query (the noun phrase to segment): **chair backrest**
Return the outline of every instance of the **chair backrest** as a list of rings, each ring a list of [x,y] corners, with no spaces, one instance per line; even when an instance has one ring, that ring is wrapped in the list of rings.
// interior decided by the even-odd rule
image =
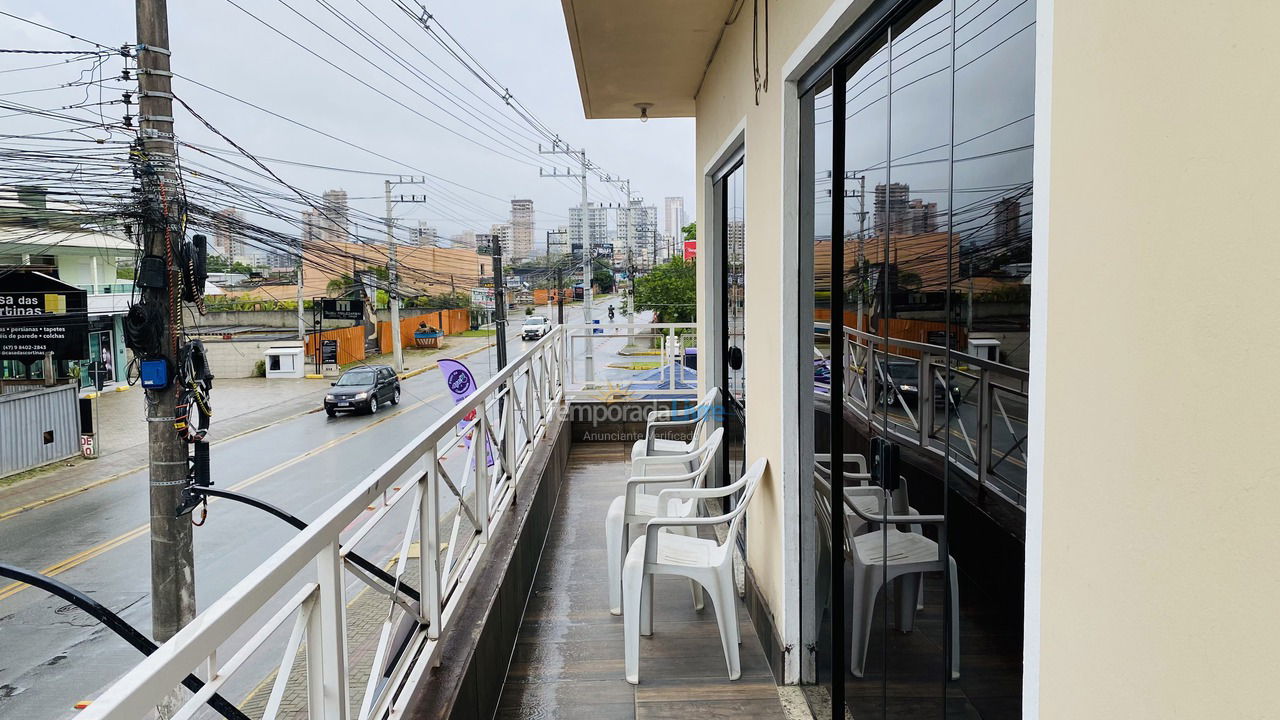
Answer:
[[[717,428],[706,441],[698,449],[698,464],[695,470],[696,474],[692,483],[692,487],[702,487],[709,472],[717,456],[723,441],[724,428]]]
[[[698,421],[694,427],[692,432],[691,439],[695,442],[701,436],[708,424],[708,421],[716,414],[715,409],[720,401],[720,391],[719,387],[712,387],[701,399],[696,407],[696,411],[698,414]]]
[[[726,519],[731,520],[725,543],[734,543],[745,512],[768,466],[767,459],[762,457],[756,460],[745,472],[741,479],[725,489],[742,484],[741,495],[734,507],[727,515]],[[721,428],[716,432],[722,432]]]

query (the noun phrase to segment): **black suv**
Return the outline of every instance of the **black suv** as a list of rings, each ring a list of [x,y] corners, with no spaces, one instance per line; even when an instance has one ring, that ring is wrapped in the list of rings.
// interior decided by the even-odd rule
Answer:
[[[392,367],[383,365],[369,365],[350,369],[343,373],[337,381],[331,384],[334,388],[325,395],[324,409],[331,418],[341,411],[366,411],[373,415],[383,403],[398,404],[401,392],[399,379]]]

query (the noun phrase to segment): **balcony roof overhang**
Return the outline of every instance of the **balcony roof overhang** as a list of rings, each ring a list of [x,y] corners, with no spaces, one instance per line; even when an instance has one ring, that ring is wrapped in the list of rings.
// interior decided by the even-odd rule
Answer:
[[[561,0],[586,118],[591,119],[639,118],[638,103],[649,103],[648,116],[658,118],[693,117],[696,97],[706,69],[715,52],[727,18],[739,0],[650,0],[642,3],[629,0]]]

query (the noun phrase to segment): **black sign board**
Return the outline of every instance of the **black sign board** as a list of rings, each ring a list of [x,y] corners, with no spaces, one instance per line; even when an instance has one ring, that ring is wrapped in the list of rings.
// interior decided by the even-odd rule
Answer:
[[[363,319],[364,311],[364,301],[357,299],[340,299],[324,298],[322,302],[322,309],[321,314],[324,319],[349,320],[359,321]]]
[[[334,339],[324,339],[321,341],[322,355],[322,363],[327,364],[337,364],[338,345],[338,341]]]
[[[29,362],[52,352],[55,360],[85,360],[88,355],[87,292],[43,273],[18,271],[9,273],[0,278],[0,360],[18,360]]]

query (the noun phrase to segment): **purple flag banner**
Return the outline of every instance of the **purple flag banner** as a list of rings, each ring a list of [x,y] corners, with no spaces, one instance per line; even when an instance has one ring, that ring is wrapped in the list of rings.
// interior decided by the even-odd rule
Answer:
[[[477,384],[473,374],[462,362],[449,358],[438,360],[438,366],[444,377],[447,387],[453,398],[456,405],[472,395],[477,390]],[[475,419],[476,413],[473,409],[459,424],[459,430]],[[493,465],[493,459],[489,443],[486,441],[486,455],[487,465]],[[467,434],[464,439],[467,448],[471,447],[471,434]]]

